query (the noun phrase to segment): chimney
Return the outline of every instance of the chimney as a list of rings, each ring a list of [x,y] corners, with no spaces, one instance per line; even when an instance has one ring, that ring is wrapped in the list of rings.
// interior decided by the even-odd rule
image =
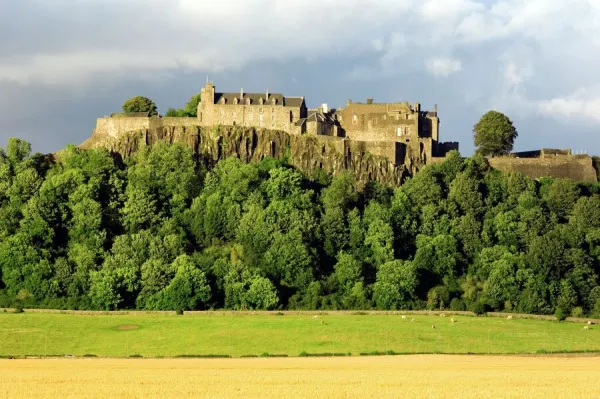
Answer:
[[[266,102],[269,98],[269,91],[267,88],[266,93],[266,95],[265,100]]]
[[[243,101],[243,95],[244,97],[243,92],[243,88],[241,88],[240,93],[240,101]]]
[[[434,112],[438,113],[436,112],[438,112],[438,106],[436,103],[434,106]]]
[[[367,104],[373,104],[373,99],[371,98],[367,98],[366,100]]]

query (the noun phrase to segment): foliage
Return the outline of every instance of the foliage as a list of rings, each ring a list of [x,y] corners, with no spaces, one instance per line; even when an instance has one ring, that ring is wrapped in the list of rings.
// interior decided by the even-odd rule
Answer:
[[[355,177],[348,173],[315,180],[272,158],[250,165],[232,157],[206,169],[211,163],[196,157],[185,144],[156,143],[119,162],[106,150],[82,150],[70,145],[52,160],[31,152],[29,143],[10,138],[5,150],[0,149],[0,305],[68,309],[118,309],[189,310],[215,308],[242,309],[440,309],[514,312],[553,314],[559,309],[566,314],[600,315],[600,195],[569,180],[547,179],[537,182],[523,175],[491,170],[481,155],[463,160],[456,151],[443,163],[426,167],[400,187],[390,188],[372,183],[357,193]]]
[[[165,115],[165,116],[170,117],[197,117],[197,108],[199,103],[201,99],[200,94],[197,94],[192,96],[182,109],[169,108]]]
[[[135,96],[125,101],[122,106],[122,111],[127,114],[128,113],[135,113],[140,112],[147,113],[151,116],[158,114],[156,104],[151,100],[145,97],[141,96]]]
[[[505,115],[496,111],[490,111],[485,113],[473,129],[474,139],[474,143],[477,148],[476,152],[484,156],[493,155],[499,155],[511,153],[515,140],[518,135],[517,131],[513,125],[512,121]]]

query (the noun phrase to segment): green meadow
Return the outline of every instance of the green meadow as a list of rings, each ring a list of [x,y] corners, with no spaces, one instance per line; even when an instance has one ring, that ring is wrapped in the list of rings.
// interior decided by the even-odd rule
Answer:
[[[233,357],[271,355],[297,356],[304,352],[310,354],[348,354],[357,355],[375,352],[413,353],[504,354],[522,354],[556,352],[600,351],[600,326],[594,325],[587,330],[579,323],[486,317],[452,316],[456,322],[452,323],[450,317],[409,315],[404,320],[398,315],[363,315],[333,314],[320,315],[315,319],[313,315],[241,314],[215,314],[208,312],[192,315],[143,314],[135,315],[93,315],[30,313],[0,313],[0,356],[63,356],[69,354],[76,356],[125,357],[229,356]]]

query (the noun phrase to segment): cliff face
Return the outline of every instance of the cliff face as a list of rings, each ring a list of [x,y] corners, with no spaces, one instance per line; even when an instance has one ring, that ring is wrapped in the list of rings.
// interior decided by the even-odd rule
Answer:
[[[133,131],[110,131],[97,127],[91,137],[80,146],[84,148],[105,148],[124,156],[130,156],[139,149],[161,141],[172,143],[177,142],[185,143],[209,166],[216,164],[219,160],[232,157],[238,158],[245,162],[258,162],[266,157],[286,159],[298,169],[309,175],[321,168],[326,172],[336,174],[344,170],[349,170],[355,173],[360,188],[369,181],[375,181],[388,185],[399,185],[410,172],[405,165],[398,165],[384,157],[373,155],[366,151],[357,151],[355,144],[336,137],[304,135],[293,135],[280,131],[231,126],[223,126],[211,128],[203,128],[196,125],[185,124],[178,126],[151,126]]]

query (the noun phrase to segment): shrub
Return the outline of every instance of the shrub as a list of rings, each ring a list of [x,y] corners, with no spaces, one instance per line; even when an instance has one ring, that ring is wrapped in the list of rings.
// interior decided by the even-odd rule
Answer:
[[[465,311],[466,309],[466,307],[465,302],[458,298],[453,298],[451,301],[449,306],[450,310],[455,311]]]
[[[580,318],[584,316],[584,313],[582,307],[574,307],[571,311],[571,317]]]
[[[18,313],[24,313],[24,309],[23,309],[22,305],[17,305],[15,308],[14,313],[20,314]]]
[[[568,314],[565,309],[561,307],[557,307],[555,310],[555,316],[558,321],[562,321],[565,320],[568,315]]]
[[[184,310],[180,308],[178,308],[178,310],[177,308],[175,312],[176,314],[177,315],[182,315],[184,314]]]
[[[479,316],[481,315],[485,315],[486,313],[486,305],[482,302],[480,301],[476,301],[470,304],[469,310]]]
[[[447,287],[443,286],[437,286],[428,291],[427,297],[427,307],[432,310],[435,309],[443,310],[447,305],[450,299],[449,300],[450,295]]]

